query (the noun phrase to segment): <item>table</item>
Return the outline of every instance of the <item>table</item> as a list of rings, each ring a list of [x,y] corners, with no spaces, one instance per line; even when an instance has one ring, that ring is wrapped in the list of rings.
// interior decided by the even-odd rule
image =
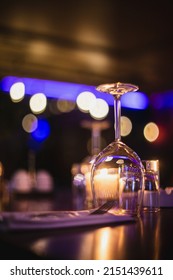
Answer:
[[[139,218],[134,222],[130,222],[122,224],[117,224],[109,226],[89,226],[70,229],[64,229],[30,232],[0,233],[0,259],[46,259],[69,260],[132,260],[136,259],[141,260],[158,260],[173,259],[173,208],[163,208],[157,213],[143,213],[141,218]]]

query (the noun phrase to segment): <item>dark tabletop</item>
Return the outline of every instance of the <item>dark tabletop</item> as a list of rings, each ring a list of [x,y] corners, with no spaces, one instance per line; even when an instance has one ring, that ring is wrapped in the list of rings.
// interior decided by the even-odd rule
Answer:
[[[34,259],[87,260],[98,260],[102,259],[107,260],[128,260],[132,259],[147,260],[160,260],[169,259],[173,260],[173,208],[162,208],[158,213],[143,213],[141,218],[137,218],[135,222],[130,222],[108,226],[95,226],[79,227],[64,229],[32,231],[24,232],[12,232],[0,233],[0,259]]]

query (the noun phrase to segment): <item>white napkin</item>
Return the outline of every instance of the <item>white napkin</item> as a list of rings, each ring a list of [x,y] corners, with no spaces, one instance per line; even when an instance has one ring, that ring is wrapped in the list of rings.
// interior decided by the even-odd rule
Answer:
[[[105,214],[99,214],[89,215],[89,211],[51,211],[47,212],[5,212],[1,213],[0,218],[0,230],[6,231],[7,230],[17,231],[22,230],[31,230],[65,228],[80,226],[100,225],[113,224],[125,222],[135,221],[135,219],[128,215],[113,214],[108,212]]]

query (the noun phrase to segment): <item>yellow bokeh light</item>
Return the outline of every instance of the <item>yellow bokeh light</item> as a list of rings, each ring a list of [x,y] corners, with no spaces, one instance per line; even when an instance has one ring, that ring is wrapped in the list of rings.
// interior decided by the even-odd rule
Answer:
[[[144,128],[144,137],[145,137],[147,141],[152,142],[153,142],[158,138],[159,134],[159,129],[157,125],[155,123],[151,122],[147,124],[146,125]]]
[[[32,114],[28,114],[23,118],[22,122],[22,126],[25,131],[29,133],[30,133],[37,129],[38,123],[37,117]]]
[[[37,93],[33,95],[30,99],[29,105],[32,112],[38,114],[43,112],[46,108],[47,104],[47,100],[46,96],[42,93]]]
[[[91,116],[95,119],[97,120],[101,120],[105,118],[107,115],[109,111],[109,107],[106,101],[102,99],[98,98],[97,98],[91,107],[89,111]]]
[[[68,112],[72,112],[70,111],[74,110],[75,106],[75,103],[71,101],[67,100],[59,99],[57,102],[57,107],[59,111],[64,113]]]
[[[132,124],[131,120],[127,117],[125,116],[121,116],[121,136],[126,136],[130,134],[132,129]]]
[[[19,102],[24,98],[25,92],[25,86],[22,82],[19,82],[15,83],[11,86],[10,91],[10,96],[12,101],[15,102]]]
[[[92,107],[93,103],[96,99],[95,95],[92,93],[88,91],[87,91],[80,93],[77,98],[76,101],[78,108],[83,112],[89,112],[90,108]]]

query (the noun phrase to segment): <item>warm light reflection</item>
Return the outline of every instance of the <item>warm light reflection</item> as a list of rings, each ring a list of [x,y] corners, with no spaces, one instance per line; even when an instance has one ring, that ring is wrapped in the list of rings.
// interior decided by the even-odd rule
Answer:
[[[92,231],[88,232],[87,233],[87,234],[81,236],[79,240],[77,241],[80,241],[80,245],[78,251],[78,256],[77,254],[78,259],[90,259],[92,255],[93,249],[94,245],[95,247],[94,240],[94,235]]]
[[[130,230],[133,228],[128,227],[125,225],[118,225],[113,228],[111,227],[103,227],[95,230],[86,234],[81,238],[80,243],[78,254],[78,259],[82,259],[84,255],[86,259],[102,260],[125,259],[125,257],[129,254],[126,250],[128,246],[130,243],[126,244],[126,240],[129,240],[129,234],[130,236],[134,233]]]
[[[42,93],[37,93],[33,95],[30,99],[29,105],[32,112],[38,114],[43,112],[46,108],[47,104],[47,100],[46,96]]]
[[[113,156],[107,156],[107,159],[106,157],[105,162],[108,162],[112,160],[113,158]]]
[[[10,91],[10,96],[12,101],[15,102],[19,102],[24,98],[25,92],[25,86],[22,82],[19,82],[15,83],[11,86]]]
[[[78,108],[83,112],[89,112],[90,109],[93,104],[93,102],[94,102],[96,98],[94,94],[88,91],[87,91],[80,93],[77,98],[76,101]]]
[[[22,122],[22,126],[25,131],[29,133],[30,133],[37,129],[38,123],[37,117],[32,114],[28,114],[23,118]]]
[[[153,259],[157,260],[159,259],[160,251],[159,241],[160,239],[160,218],[158,215],[157,220],[155,227],[155,235],[153,241],[154,239],[154,243],[155,247],[154,246],[155,251],[154,249],[154,254]]]
[[[149,142],[153,142],[158,138],[159,134],[159,129],[157,125],[155,123],[152,122],[148,123],[144,128],[144,132],[143,130],[144,136]]]
[[[132,124],[131,120],[127,117],[125,116],[121,116],[121,136],[126,136],[130,134],[132,129]]]
[[[37,240],[38,241],[32,243],[31,246],[31,250],[37,254],[37,255],[41,255],[40,256],[45,254],[45,252],[47,249],[49,245],[49,241],[46,239],[41,239]]]
[[[111,232],[111,228],[107,227],[102,229],[101,230],[98,236],[100,237],[98,238],[97,239],[97,243],[99,240],[99,246],[97,246],[97,249],[100,249],[96,251],[96,259],[108,259],[109,255],[109,251],[108,248],[111,249],[109,248]]]
[[[89,111],[91,116],[95,119],[97,120],[101,120],[105,118],[107,115],[109,111],[109,107],[106,101],[102,99],[98,98],[97,98],[93,104]]]
[[[107,259],[112,259],[113,255],[116,259],[120,259],[124,257],[123,256],[124,253],[122,249],[124,245],[124,227],[117,227],[113,235],[112,233],[112,229],[109,227],[105,227],[96,232],[94,240],[95,247],[94,245],[95,251],[94,249],[93,255],[94,259],[100,260]]]

